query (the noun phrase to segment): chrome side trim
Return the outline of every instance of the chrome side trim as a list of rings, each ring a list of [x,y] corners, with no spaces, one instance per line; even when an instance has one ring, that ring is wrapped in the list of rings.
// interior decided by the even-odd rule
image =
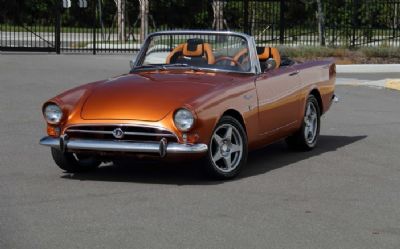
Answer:
[[[145,136],[149,136],[160,137],[160,136],[165,137],[174,137],[175,139],[175,135],[171,134],[157,133],[136,132],[125,132],[124,130],[124,134],[127,135]],[[66,132],[81,133],[100,134],[112,135],[114,133],[111,131],[99,131],[91,130],[73,129],[67,129]]]
[[[64,147],[66,151],[83,150],[95,151],[114,152],[125,152],[148,153],[158,153],[162,156],[169,153],[174,154],[190,154],[203,153],[208,150],[208,146],[205,144],[182,144],[173,142],[167,144],[165,140],[161,140],[160,142],[135,142],[121,141],[105,140],[83,139],[70,139],[64,141]],[[51,137],[43,137],[39,143],[44,146],[60,149],[60,139]]]

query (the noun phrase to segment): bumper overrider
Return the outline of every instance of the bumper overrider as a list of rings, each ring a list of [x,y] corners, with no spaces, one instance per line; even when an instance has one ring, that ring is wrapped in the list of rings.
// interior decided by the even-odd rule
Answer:
[[[204,153],[208,150],[208,146],[205,144],[182,144],[174,142],[168,143],[165,137],[158,142],[154,141],[143,141],[139,142],[133,141],[101,140],[95,139],[81,139],[73,138],[69,139],[67,135],[63,135],[58,138],[46,136],[41,139],[39,144],[58,149],[64,152],[82,150],[102,152],[120,152],[143,153],[158,153],[160,157],[164,157],[168,154],[195,154]]]
[[[331,101],[334,103],[338,103],[339,101],[339,97],[335,94],[333,94]]]

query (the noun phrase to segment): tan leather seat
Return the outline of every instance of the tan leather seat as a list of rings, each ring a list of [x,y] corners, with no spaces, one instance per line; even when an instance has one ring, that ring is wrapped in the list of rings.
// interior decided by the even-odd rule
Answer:
[[[186,43],[178,45],[168,56],[166,60],[166,64],[181,63],[186,63],[192,65],[211,64],[215,64],[215,58],[210,44],[204,42],[202,39],[195,38],[193,39],[188,39]]]
[[[266,65],[265,64],[266,60],[273,58],[276,62],[276,68],[279,68],[281,63],[281,57],[279,52],[277,48],[273,47],[257,47],[257,52],[258,56],[261,66],[262,71],[264,71],[266,69],[262,67]]]

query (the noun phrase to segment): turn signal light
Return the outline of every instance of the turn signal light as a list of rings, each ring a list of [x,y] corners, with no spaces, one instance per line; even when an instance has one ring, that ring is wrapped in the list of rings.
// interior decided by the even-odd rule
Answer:
[[[60,128],[58,127],[56,127],[48,125],[47,128],[47,134],[50,136],[55,137],[59,137],[60,135]]]
[[[189,144],[193,144],[197,142],[199,138],[199,136],[196,132],[195,134],[183,134],[183,138],[184,142]]]

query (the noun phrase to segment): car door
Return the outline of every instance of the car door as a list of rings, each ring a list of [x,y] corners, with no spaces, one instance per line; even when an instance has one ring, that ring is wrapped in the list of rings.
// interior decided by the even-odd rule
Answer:
[[[258,96],[259,114],[260,130],[262,135],[273,135],[280,131],[288,130],[296,124],[296,115],[299,111],[299,100],[298,96],[301,85],[299,74],[299,71],[295,68],[291,66],[287,66],[270,70],[261,74],[256,80],[256,87]]]

